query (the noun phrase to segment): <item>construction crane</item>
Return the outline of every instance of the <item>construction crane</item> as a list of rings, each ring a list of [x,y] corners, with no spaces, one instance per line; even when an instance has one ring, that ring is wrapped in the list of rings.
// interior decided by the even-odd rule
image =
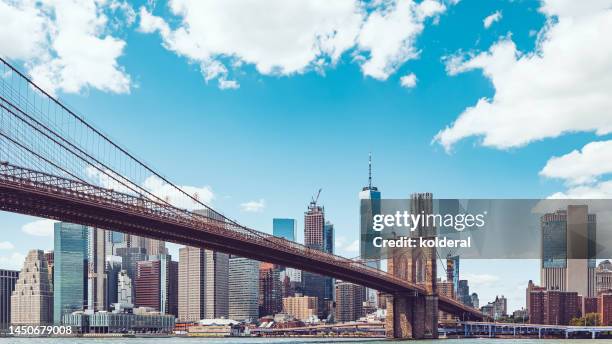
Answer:
[[[314,208],[316,205],[318,201],[321,191],[323,190],[320,188],[317,193],[316,196],[313,196],[310,203],[310,207]]]

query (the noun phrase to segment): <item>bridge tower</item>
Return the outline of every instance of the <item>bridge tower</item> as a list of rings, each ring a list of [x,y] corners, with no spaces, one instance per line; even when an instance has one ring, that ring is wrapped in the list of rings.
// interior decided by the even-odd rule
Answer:
[[[387,263],[387,271],[397,277],[420,285],[425,288],[425,293],[411,293],[387,295],[387,301],[386,305],[387,313],[386,323],[387,337],[399,339],[415,339],[438,338],[438,306],[436,256],[436,248],[419,248],[397,248],[390,252]],[[433,202],[431,193],[419,193],[411,195],[410,208],[411,214],[433,214]],[[428,227],[419,225],[413,235],[425,238],[435,238],[436,230],[434,226]]]

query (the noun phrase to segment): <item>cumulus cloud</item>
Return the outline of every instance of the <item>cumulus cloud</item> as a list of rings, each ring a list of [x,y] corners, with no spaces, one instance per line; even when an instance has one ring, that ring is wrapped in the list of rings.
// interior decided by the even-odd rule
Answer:
[[[242,211],[247,212],[260,212],[264,210],[265,206],[265,199],[261,199],[257,201],[251,201],[240,204],[240,207]]]
[[[557,199],[612,199],[612,181],[605,181],[599,183],[584,185],[579,185],[568,188],[565,192],[558,192],[553,194],[548,198]]]
[[[490,28],[492,24],[501,20],[502,18],[502,12],[498,10],[499,11],[496,11],[490,15],[484,18],[483,23],[484,28],[488,29],[489,28]]]
[[[488,274],[465,274],[463,278],[469,281],[471,287],[477,288],[480,287],[488,287],[500,281],[500,277],[496,275]]]
[[[299,0],[291,1],[277,0],[261,2],[250,1],[173,0],[169,4],[170,13],[178,19],[174,21],[154,15],[147,7],[140,7],[140,31],[146,33],[157,33],[161,36],[163,46],[199,66],[206,82],[216,80],[221,89],[236,89],[240,84],[232,77],[234,69],[246,63],[254,66],[259,73],[266,75],[289,75],[334,66],[343,54],[353,49],[364,74],[383,81],[407,60],[418,56],[418,52],[414,46],[416,37],[422,32],[426,18],[436,17],[446,9],[445,4],[435,0],[424,0],[418,3],[413,0],[395,0],[377,1],[372,5],[356,0]]]
[[[22,231],[27,234],[35,236],[49,237],[53,237],[54,233],[54,224],[58,221],[47,219],[43,219],[41,220],[37,220],[26,224],[21,227]]]
[[[356,257],[359,253],[360,244],[359,240],[350,240],[344,236],[338,236],[335,240],[335,250],[338,255],[344,256],[348,258],[352,258]]]
[[[540,175],[549,178],[555,178],[565,180],[569,185],[587,184],[596,182],[598,177],[612,173],[612,140],[606,141],[599,141],[588,143],[580,150],[575,150],[562,156],[549,159],[544,168],[540,171]]]
[[[130,90],[131,78],[119,64],[118,60],[126,45],[125,41],[112,35],[112,32],[134,21],[135,13],[128,3],[115,0],[111,1],[79,0],[61,1],[57,0],[43,1],[30,0],[16,1],[0,0],[0,21],[3,27],[0,33],[0,55],[12,59],[23,61],[26,68],[35,83],[51,93],[58,91],[76,93],[88,88],[94,88],[102,91],[127,94]]]
[[[10,250],[14,248],[14,246],[11,242],[7,241],[4,241],[0,242],[0,250]]]
[[[26,256],[21,253],[15,252],[6,256],[1,254],[0,259],[0,267],[13,270],[21,270],[22,267]]]
[[[612,88],[612,43],[604,33],[612,31],[612,0],[602,0],[583,2],[564,0],[544,0],[541,10],[550,19],[540,33],[535,51],[528,53],[520,52],[510,37],[503,38],[485,52],[455,56],[447,60],[447,71],[452,75],[472,70],[480,70],[492,82],[495,92],[493,98],[482,98],[464,110],[452,124],[438,133],[434,138],[448,151],[460,140],[474,136],[482,138],[481,145],[503,149],[523,146],[531,142],[572,132],[593,132],[601,136],[612,132],[612,98],[609,93]]]
[[[402,87],[407,88],[413,88],[416,86],[417,82],[417,78],[415,74],[414,73],[410,73],[400,78],[400,83]]]
[[[180,208],[192,210],[201,206],[169,184],[155,176],[150,176],[144,181],[143,186],[149,191],[158,197],[165,200],[175,206]],[[204,204],[211,204],[214,198],[214,194],[210,186],[192,186],[184,185],[178,187]]]

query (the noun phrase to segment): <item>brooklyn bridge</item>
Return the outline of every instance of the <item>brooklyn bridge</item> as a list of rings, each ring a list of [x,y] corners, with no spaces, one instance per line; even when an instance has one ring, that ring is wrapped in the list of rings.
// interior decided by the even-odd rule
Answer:
[[[333,277],[365,286],[380,291],[387,301],[387,336],[395,338],[436,338],[438,310],[450,313],[462,320],[482,320],[483,316],[478,310],[468,307],[449,297],[438,295],[436,285],[436,249],[413,251],[388,259],[387,272],[370,267],[360,262],[320,251],[243,226],[202,202],[197,195],[187,193],[86,120],[32,82],[28,77],[4,60],[0,58],[0,210],[118,231],[196,247],[201,247]],[[178,207],[163,195],[155,192],[145,186],[147,178],[155,178],[202,211],[194,212]]]

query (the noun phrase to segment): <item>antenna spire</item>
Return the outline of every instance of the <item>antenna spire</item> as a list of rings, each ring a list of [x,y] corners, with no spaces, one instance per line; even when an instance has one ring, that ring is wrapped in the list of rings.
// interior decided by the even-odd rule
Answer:
[[[371,160],[372,155],[370,151],[369,154],[369,185],[369,189],[373,188],[372,187],[372,164]]]

